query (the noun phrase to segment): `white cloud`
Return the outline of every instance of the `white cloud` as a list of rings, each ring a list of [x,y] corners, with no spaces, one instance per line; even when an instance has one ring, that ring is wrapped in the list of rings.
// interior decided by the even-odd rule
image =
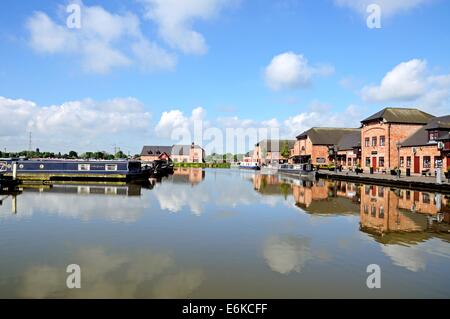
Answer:
[[[101,102],[97,102],[91,99],[67,102],[58,105],[46,106],[42,107],[33,102],[19,99],[17,100],[0,97],[0,114],[6,115],[0,117],[0,140],[5,140],[9,137],[20,135],[24,136],[29,132],[33,132],[34,140],[41,142],[41,148],[54,148],[84,147],[93,141],[112,143],[116,138],[125,139],[134,133],[147,134],[151,116],[145,109],[143,104],[134,98],[119,98]]]
[[[204,36],[193,29],[193,23],[197,20],[207,20],[217,15],[220,10],[236,1],[218,0],[185,0],[181,1],[175,0],[140,0],[145,4],[146,10],[146,17],[156,22],[158,26],[158,32],[161,38],[172,47],[180,50],[185,53],[192,54],[203,54],[207,52],[208,48]]]
[[[431,3],[434,0],[335,0],[335,2],[338,6],[347,7],[366,17],[367,15],[367,7],[371,4],[377,4],[381,7],[381,11],[382,15],[386,17],[390,17],[395,15],[399,13],[414,9],[422,5]]]
[[[308,61],[303,55],[291,52],[287,52],[275,56],[265,70],[265,79],[266,83],[272,90],[293,89],[306,87],[310,85],[313,77],[317,75],[325,76],[334,72],[334,68],[330,66],[311,66]]]
[[[437,115],[448,111],[450,104],[450,74],[438,75],[432,75],[425,60],[415,59],[399,64],[386,74],[379,85],[369,85],[364,87],[361,91],[362,98],[366,101],[371,102],[407,102],[415,105],[425,110],[431,111]]]
[[[195,123],[208,124],[204,122],[206,111],[202,107],[198,107],[193,110],[190,117],[184,115],[183,111],[177,110],[171,110],[163,113],[158,123],[155,128],[155,131],[158,136],[163,138],[176,139],[183,135],[184,136],[189,135],[188,132],[193,132]],[[179,141],[181,142],[190,144],[192,142],[187,140],[188,141]]]
[[[292,236],[282,236],[284,237],[273,236],[268,239],[264,245],[263,253],[267,263],[273,271],[286,275],[292,272],[296,272],[300,273],[308,261],[310,261],[313,257],[310,250],[310,240],[307,238],[299,238]]]
[[[359,127],[361,116],[361,109],[355,105],[350,105],[342,112],[333,111],[331,107],[326,104],[322,104],[317,101],[313,101],[309,108],[310,110],[306,112],[302,112],[294,116],[292,116],[283,121],[284,133],[287,136],[295,136],[312,127]]]
[[[118,14],[112,13],[99,6],[85,6],[81,4],[82,8],[81,14],[82,24],[80,29],[71,29],[67,28],[64,21],[58,23],[53,20],[44,12],[35,12],[27,21],[26,26],[29,32],[29,41],[31,46],[35,51],[46,54],[71,54],[80,57],[84,70],[96,73],[108,73],[114,68],[136,64],[148,70],[167,69],[173,69],[176,64],[176,58],[146,38],[143,34],[140,27],[140,19],[135,15],[131,13]]]
[[[378,86],[367,86],[363,88],[362,93],[364,99],[370,101],[378,102],[392,100],[413,100],[417,98],[422,94],[423,94],[426,88],[425,80],[426,62],[418,59],[414,59],[407,62],[400,63],[387,73]]]

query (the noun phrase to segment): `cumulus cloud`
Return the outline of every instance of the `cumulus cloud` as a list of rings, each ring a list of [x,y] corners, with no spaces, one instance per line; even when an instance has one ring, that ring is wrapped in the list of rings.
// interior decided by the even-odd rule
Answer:
[[[75,260],[82,266],[83,282],[83,289],[67,289],[65,284],[67,276],[64,266],[52,264],[42,265],[31,265],[20,277],[20,281],[15,292],[19,298],[125,298],[189,298],[202,284],[206,278],[204,272],[198,268],[187,268],[178,266],[173,256],[166,252],[155,252],[147,250],[129,253],[112,253],[102,247],[85,247],[70,256],[70,260]]]
[[[10,137],[24,135],[28,132],[32,132],[35,139],[44,141],[42,147],[47,146],[53,141],[57,141],[59,147],[66,149],[69,145],[73,147],[84,147],[86,143],[95,140],[111,143],[114,139],[119,137],[123,138],[135,133],[147,134],[151,115],[145,109],[143,104],[135,98],[118,98],[107,101],[98,102],[91,99],[67,102],[58,105],[44,106],[39,106],[34,102],[20,99],[16,100],[0,97],[0,114],[6,115],[0,117],[0,140],[6,140]]]
[[[208,48],[204,36],[193,29],[193,23],[197,20],[208,20],[215,16],[225,7],[237,1],[217,0],[186,0],[182,1],[174,0],[140,0],[144,3],[146,10],[146,17],[156,22],[158,26],[158,33],[163,40],[172,47],[188,54],[203,54],[207,52]]]
[[[199,107],[193,109],[190,116],[186,116],[182,111],[178,110],[172,110],[163,112],[159,121],[155,128],[155,131],[158,136],[164,138],[168,138],[173,140],[177,140],[181,137],[180,143],[186,143],[190,144],[192,141],[190,137],[191,132],[193,133],[194,128],[194,124],[207,125],[207,122],[205,122],[206,112],[205,108]]]
[[[248,151],[259,140],[270,138],[292,138],[303,131],[314,126],[343,127],[358,127],[363,116],[363,108],[353,104],[341,111],[336,111],[332,105],[315,100],[303,111],[284,119],[272,118],[261,120],[257,120],[235,116],[229,117],[219,117],[213,120],[207,120],[204,108],[198,108],[193,111],[191,116],[186,116],[181,110],[174,110],[163,112],[155,129],[158,136],[189,144],[194,140],[199,144],[203,144],[208,152],[224,153],[228,151],[240,153]],[[232,136],[235,141],[229,141]],[[232,149],[233,144],[238,148]]]
[[[118,14],[112,13],[99,6],[85,6],[80,2],[82,9],[81,14],[82,24],[80,29],[69,29],[66,25],[66,21],[56,22],[44,12],[36,12],[26,21],[26,27],[29,33],[29,43],[35,51],[46,54],[69,54],[77,56],[81,59],[81,64],[85,71],[97,73],[108,73],[114,68],[127,66],[135,64],[147,70],[172,69],[176,66],[176,57],[149,40],[143,35],[140,25],[140,19],[135,15],[131,13]]]
[[[400,63],[391,70],[384,76],[379,85],[369,85],[364,87],[361,91],[362,98],[368,102],[387,102],[391,101],[398,102],[406,102],[411,103],[425,110],[432,111],[435,113],[443,113],[450,107],[450,74],[438,75],[433,75],[429,69],[426,60],[414,59],[409,61]]]
[[[335,0],[336,5],[343,7],[347,7],[351,9],[364,16],[368,16],[366,10],[369,5],[374,3],[380,5],[382,14],[386,17],[390,17],[395,15],[399,13],[414,9],[422,5],[431,3],[433,0],[375,0]]]
[[[296,272],[300,273],[305,266],[307,262],[313,258],[313,256],[310,250],[310,240],[307,238],[303,238],[291,236],[272,236],[264,243],[263,253],[267,263],[273,271],[286,275],[292,272]]]
[[[290,52],[285,52],[274,57],[266,68],[264,74],[266,83],[272,90],[293,89],[301,88],[309,86],[313,77],[319,75],[325,76],[333,73],[335,68],[325,65],[311,66],[308,61],[303,55]]]

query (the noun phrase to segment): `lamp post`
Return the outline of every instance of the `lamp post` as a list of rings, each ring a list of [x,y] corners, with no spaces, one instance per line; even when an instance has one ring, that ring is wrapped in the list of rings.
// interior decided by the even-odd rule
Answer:
[[[399,142],[397,142],[396,147],[397,145],[398,156],[398,160],[397,175],[397,179],[400,179],[400,172],[401,174],[400,167],[400,153],[401,143]]]

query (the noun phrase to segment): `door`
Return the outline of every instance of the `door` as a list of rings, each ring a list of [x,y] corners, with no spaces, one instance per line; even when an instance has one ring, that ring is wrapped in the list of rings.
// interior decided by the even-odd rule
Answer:
[[[375,170],[377,167],[377,157],[372,157],[372,166]]]
[[[420,174],[420,157],[418,156],[414,156],[414,173],[416,174]]]

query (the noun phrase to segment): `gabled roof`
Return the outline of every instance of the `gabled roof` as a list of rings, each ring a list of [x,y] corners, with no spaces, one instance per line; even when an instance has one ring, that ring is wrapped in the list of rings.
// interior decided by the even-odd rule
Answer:
[[[433,118],[425,127],[426,130],[450,130],[450,115],[446,115],[448,116],[437,117]]]
[[[171,149],[171,154],[174,155],[189,155],[192,145],[173,145],[173,147]],[[194,148],[197,149],[202,149],[200,146],[196,145],[194,145]]]
[[[442,117],[438,117],[434,118],[426,125],[422,127],[415,133],[405,140],[402,144],[403,147],[422,146],[435,144],[435,142],[430,142],[428,130],[441,129],[450,130],[450,116],[444,116]],[[445,139],[445,134],[442,134],[437,140]]]
[[[338,150],[351,150],[356,147],[360,147],[361,145],[361,133],[360,129],[359,129],[346,134],[344,134],[338,143]]]
[[[293,148],[295,143],[295,140],[280,139],[279,140],[273,139],[266,139],[257,143],[256,146],[259,146],[269,152],[278,152],[282,150],[284,143],[288,142],[288,145],[289,149]]]
[[[414,108],[397,108],[389,107],[383,109],[380,111],[361,121],[362,124],[369,122],[378,120],[387,122],[388,123],[417,124],[427,124],[434,116]]]
[[[313,145],[338,145],[340,140],[346,135],[350,133],[360,132],[360,129],[356,128],[332,128],[314,127],[304,132],[297,136],[297,139],[300,139],[309,137]]]
[[[141,152],[141,156],[158,156],[162,154],[163,153],[165,153],[169,155],[171,154],[172,147],[170,146],[144,146]]]

